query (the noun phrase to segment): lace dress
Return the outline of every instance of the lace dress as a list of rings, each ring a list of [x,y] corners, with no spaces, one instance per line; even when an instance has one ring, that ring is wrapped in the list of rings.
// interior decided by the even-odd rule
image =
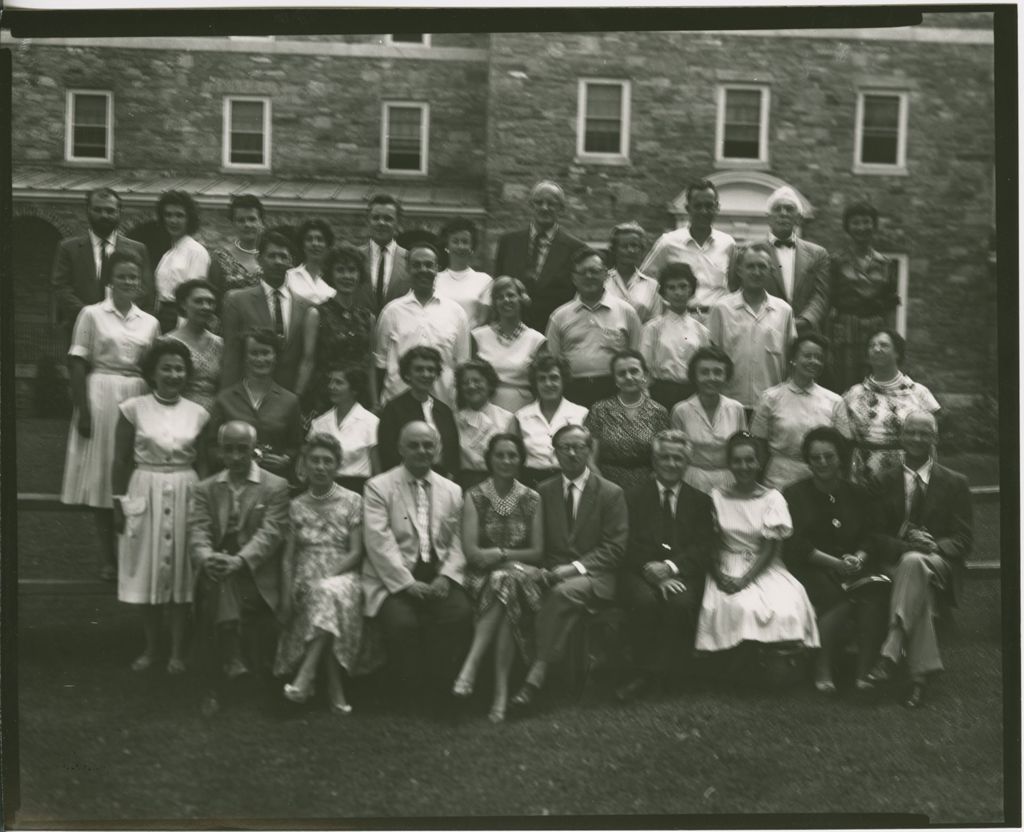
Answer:
[[[598,462],[601,472],[605,478],[626,490],[633,488],[649,478],[651,470],[651,443],[655,434],[670,427],[669,414],[663,406],[645,396],[636,407],[628,407],[622,404],[617,397],[601,400],[594,405],[584,421],[598,445]]]
[[[189,347],[193,365],[193,373],[184,392],[184,397],[202,406],[208,411],[212,410],[213,403],[219,389],[219,382],[224,343],[221,337],[208,332],[204,334],[202,345],[198,348]],[[178,340],[183,340],[174,335],[170,335]]]

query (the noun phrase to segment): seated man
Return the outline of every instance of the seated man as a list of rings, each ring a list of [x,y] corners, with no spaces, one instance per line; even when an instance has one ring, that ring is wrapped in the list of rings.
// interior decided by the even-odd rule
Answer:
[[[615,693],[619,701],[629,701],[646,693],[656,681],[667,682],[693,644],[695,624],[714,538],[711,501],[709,496],[684,483],[682,478],[689,461],[690,446],[685,434],[678,430],[662,430],[652,440],[652,462],[654,477],[627,494],[630,536],[618,587],[620,602],[627,613],[627,626],[632,645],[634,676]]]
[[[539,486],[544,516],[544,578],[551,589],[536,616],[536,658],[529,670],[524,685],[511,701],[512,710],[522,713],[531,710],[546,679],[548,666],[563,653],[569,633],[579,617],[587,608],[614,601],[617,571],[627,542],[628,530],[626,501],[622,489],[588,469],[593,446],[592,436],[585,427],[567,424],[554,433],[553,444],[562,475],[545,480]]]
[[[217,688],[225,675],[230,681],[249,671],[242,657],[242,636],[248,635],[248,625],[271,622],[277,610],[280,590],[281,549],[288,530],[288,481],[259,468],[253,458],[257,440],[255,428],[243,421],[230,421],[219,427],[218,443],[225,470],[196,484],[190,494],[188,544],[196,576],[196,595],[198,622],[196,645],[203,681],[207,689],[202,708],[204,715],[212,715],[218,708]]]
[[[400,465],[367,481],[364,493],[364,541],[366,553],[362,568],[366,616],[379,619],[396,693],[420,698],[424,679],[428,681],[433,692],[449,689],[469,646],[472,630],[472,608],[463,586],[465,562],[461,541],[462,492],[458,486],[430,469],[439,446],[438,431],[423,421],[406,423],[399,435]]]
[[[937,440],[937,426],[933,414],[921,411],[906,416],[901,437],[905,458],[903,469],[891,471],[879,478],[876,496],[880,504],[880,532],[876,536],[878,554],[893,582],[889,611],[889,630],[879,660],[866,679],[876,685],[890,680],[900,659],[905,656],[911,684],[904,704],[915,709],[924,705],[927,673],[943,669],[934,624],[939,600],[954,604],[965,561],[972,548],[972,517],[971,498],[966,477],[934,462],[933,450]]]

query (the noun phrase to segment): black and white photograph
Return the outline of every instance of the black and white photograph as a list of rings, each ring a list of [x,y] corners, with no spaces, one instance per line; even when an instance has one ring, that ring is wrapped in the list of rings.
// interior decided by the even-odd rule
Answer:
[[[85,11],[26,2],[1,20],[10,166],[2,220],[3,749],[3,824],[11,829],[288,828],[643,828],[1020,826],[1017,6],[317,9],[299,7]]]

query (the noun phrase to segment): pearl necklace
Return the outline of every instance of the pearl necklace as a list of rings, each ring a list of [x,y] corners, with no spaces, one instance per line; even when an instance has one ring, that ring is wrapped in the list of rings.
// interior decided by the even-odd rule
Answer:
[[[175,404],[180,401],[180,395],[174,397],[170,399],[166,399],[154,392],[153,395],[157,402],[164,405],[170,406]]]
[[[621,395],[617,395],[617,398],[621,406],[625,407],[623,408],[634,409],[639,408],[643,403],[644,398],[642,395],[635,403],[631,404],[627,403],[622,400]]]
[[[258,248],[252,249],[247,249],[242,246],[238,240],[234,240],[234,245],[238,250],[250,255],[254,256],[258,254]]]
[[[333,497],[337,494],[338,488],[337,484],[332,482],[331,487],[322,495],[317,495],[311,488],[308,492],[312,500],[323,502]]]

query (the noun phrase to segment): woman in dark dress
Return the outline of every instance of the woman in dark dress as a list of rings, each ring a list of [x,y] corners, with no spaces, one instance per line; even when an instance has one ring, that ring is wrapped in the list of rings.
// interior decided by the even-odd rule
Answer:
[[[821,646],[816,659],[814,676],[816,689],[826,695],[836,694],[832,671],[845,634],[853,621],[858,649],[857,688],[866,688],[865,677],[885,635],[887,583],[875,575],[876,564],[868,546],[873,514],[867,490],[844,479],[850,460],[849,444],[835,428],[823,426],[808,431],[802,446],[803,456],[813,475],[790,486],[784,493],[793,523],[793,535],[784,543],[784,559],[791,572],[803,583],[817,615]]]

